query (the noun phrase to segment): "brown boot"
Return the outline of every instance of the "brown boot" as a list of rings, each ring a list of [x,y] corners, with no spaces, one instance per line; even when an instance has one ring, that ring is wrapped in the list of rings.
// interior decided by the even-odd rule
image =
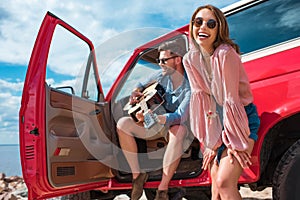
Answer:
[[[153,200],[169,200],[168,191],[169,190],[157,190],[155,199]]]
[[[146,182],[148,178],[148,174],[146,173],[140,173],[137,178],[132,181],[132,185],[131,200],[136,200],[140,199],[141,195],[142,197],[143,191],[143,187],[145,182]]]

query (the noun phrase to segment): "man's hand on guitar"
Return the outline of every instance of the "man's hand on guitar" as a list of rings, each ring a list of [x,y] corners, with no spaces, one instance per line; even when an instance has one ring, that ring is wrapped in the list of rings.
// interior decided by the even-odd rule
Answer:
[[[130,105],[131,105],[135,104],[139,102],[139,97],[140,97],[144,94],[142,92],[138,91],[137,92],[136,90],[132,92],[130,97],[129,100]]]
[[[142,110],[141,110],[137,112],[136,113],[136,117],[138,121],[139,122],[143,122],[144,120],[144,115]]]
[[[160,116],[159,118],[155,112],[156,109],[164,103],[164,97],[163,99],[164,93],[163,95],[164,89],[156,82],[155,82],[141,91],[139,87],[133,90],[129,98],[129,99],[128,103],[124,106],[123,110],[128,110],[128,114],[132,117],[134,121],[138,123],[142,122],[143,123],[145,128],[149,129],[150,128],[154,125],[158,123],[162,125],[166,123],[166,119],[165,116]],[[152,107],[153,111],[149,109]]]
[[[149,129],[150,128],[157,123],[164,125],[166,121],[166,117],[163,115],[156,115],[156,114],[152,112],[153,111],[149,109],[145,111],[143,110],[138,111],[135,116],[138,121],[138,123],[143,122],[145,128]]]

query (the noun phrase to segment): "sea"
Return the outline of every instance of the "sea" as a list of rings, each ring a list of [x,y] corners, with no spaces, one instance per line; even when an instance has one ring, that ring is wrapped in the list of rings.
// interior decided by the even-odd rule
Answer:
[[[19,145],[17,144],[0,144],[0,173],[5,173],[6,176],[22,176],[21,164],[20,160],[20,156]]]

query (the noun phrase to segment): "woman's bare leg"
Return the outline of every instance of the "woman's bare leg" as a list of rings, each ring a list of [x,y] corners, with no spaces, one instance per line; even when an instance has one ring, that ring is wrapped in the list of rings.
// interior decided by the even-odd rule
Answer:
[[[214,161],[212,161],[211,164],[210,172],[212,180],[211,193],[212,191],[212,200],[221,200],[219,193],[218,188],[216,184],[217,177],[218,171],[218,167],[219,169],[218,163],[217,163]]]
[[[242,199],[240,193],[239,194],[237,183],[238,185],[238,180],[243,170],[240,164],[235,157],[230,158],[227,154],[227,149],[223,152],[222,157],[217,171],[216,182],[216,186],[222,200],[240,200]],[[233,159],[233,162],[230,160]]]

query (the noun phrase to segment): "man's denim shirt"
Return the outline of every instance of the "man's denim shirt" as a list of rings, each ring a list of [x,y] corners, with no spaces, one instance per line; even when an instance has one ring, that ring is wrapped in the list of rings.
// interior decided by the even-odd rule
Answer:
[[[182,83],[179,87],[174,90],[173,89],[173,85],[171,79],[172,78],[168,75],[163,76],[161,72],[159,72],[150,77],[147,81],[138,85],[139,88],[144,88],[145,85],[149,85],[149,83],[156,81],[164,88],[165,92],[164,98],[165,102],[164,101],[163,106],[166,111],[164,114],[166,117],[166,122],[165,126],[171,126],[177,124],[181,124],[185,123],[188,119],[189,115],[189,105],[191,93],[188,79],[186,74],[184,74],[184,78]]]

